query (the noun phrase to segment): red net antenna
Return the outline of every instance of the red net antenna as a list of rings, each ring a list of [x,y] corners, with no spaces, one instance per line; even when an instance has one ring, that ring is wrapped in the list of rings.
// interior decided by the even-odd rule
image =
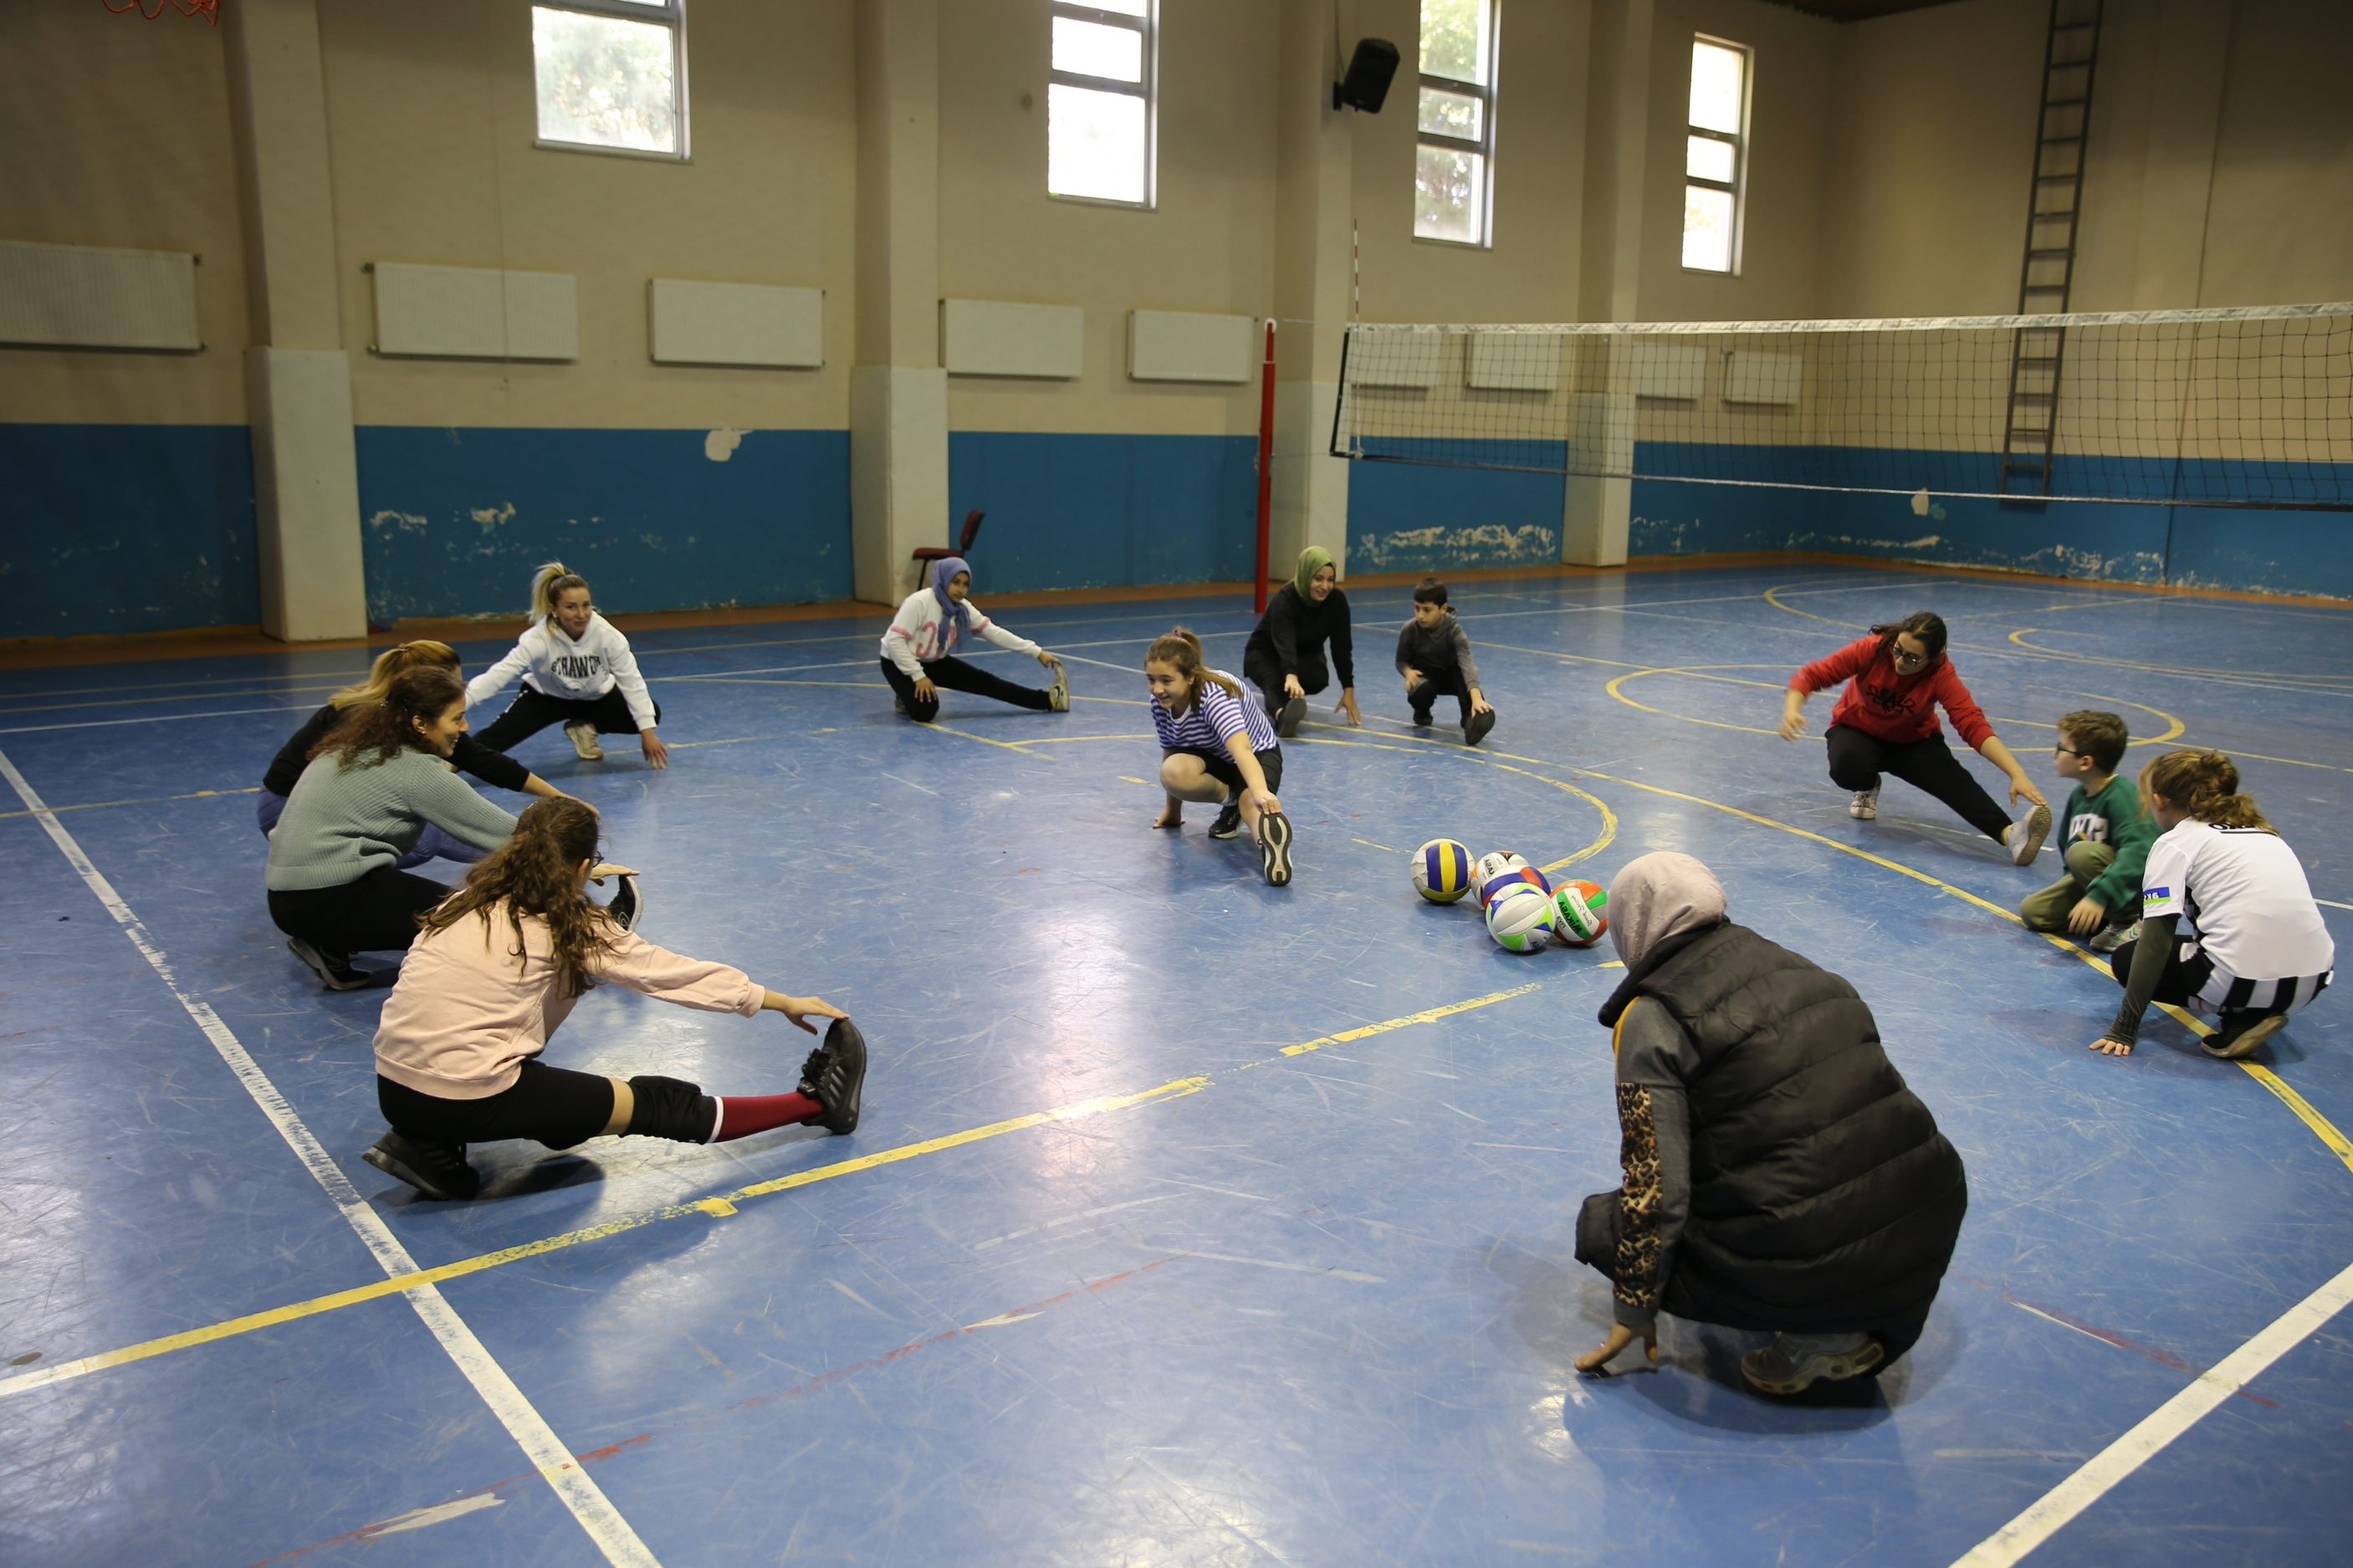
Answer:
[[[119,14],[135,11],[147,19],[153,20],[160,16],[167,5],[186,16],[203,16],[209,25],[217,26],[217,10],[219,0],[155,0],[152,9],[140,0],[128,0],[122,5],[106,4],[106,0],[100,1],[111,13]]]

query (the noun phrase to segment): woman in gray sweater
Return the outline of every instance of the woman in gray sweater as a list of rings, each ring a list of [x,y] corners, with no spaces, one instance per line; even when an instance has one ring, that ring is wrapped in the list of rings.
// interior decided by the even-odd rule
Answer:
[[[417,916],[447,897],[448,886],[396,868],[429,824],[459,842],[488,851],[507,842],[516,818],[483,799],[458,776],[447,760],[466,728],[464,686],[452,670],[427,667],[407,670],[394,679],[379,705],[360,710],[315,745],[271,836],[266,879],[271,919],[290,938],[289,948],[332,989],[354,989],[373,984],[372,976],[350,965],[352,952],[407,949],[417,934]]]

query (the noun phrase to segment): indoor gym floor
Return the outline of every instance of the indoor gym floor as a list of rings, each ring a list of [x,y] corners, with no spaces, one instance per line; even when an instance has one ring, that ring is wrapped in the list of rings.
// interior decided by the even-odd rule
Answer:
[[[712,1149],[640,1141],[478,1146],[482,1201],[431,1205],[359,1160],[379,1131],[368,1046],[382,992],[322,994],[265,914],[251,790],[284,734],[365,662],[356,650],[111,664],[0,674],[4,882],[8,1102],[0,1127],[0,1559],[10,1564],[501,1563],[1952,1563],[2275,1322],[2269,1366],[2112,1489],[2084,1479],[2036,1563],[2343,1563],[2353,1510],[2353,1322],[2292,1313],[2352,1260],[2353,1002],[2327,995],[2242,1070],[2156,1014],[2129,1060],[2089,1053],[2117,992],[2083,956],[2003,917],[2057,862],[2024,870],[1900,783],[1865,825],[1823,775],[1821,695],[1797,745],[1768,733],[1786,673],[1876,620],[1930,606],[1949,618],[1957,668],[2038,778],[2062,711],[2107,706],[2147,736],[2224,748],[2305,861],[2333,928],[2353,932],[2353,619],[2343,611],[1976,576],[1788,565],[1478,582],[1455,595],[1502,722],[1482,750],[1410,731],[1388,656],[1407,589],[1355,591],[1364,729],[1314,725],[1285,749],[1298,879],[1270,890],[1247,844],[1159,834],[1141,652],[1179,618],[1231,669],[1252,618],[1235,598],[1057,605],[1002,616],[1071,658],[1073,711],[1039,716],[952,693],[934,730],[894,718],[873,660],[879,618],[671,630],[636,638],[676,758],[656,774],[625,744],[584,765],[551,729],[517,755],[603,809],[610,854],[645,872],[649,937],[850,1008],[873,1047],[862,1130],[848,1140],[792,1129]],[[1632,855],[1673,847],[1715,868],[1738,919],[1847,976],[1874,1008],[1890,1053],[1968,1162],[1971,1213],[1925,1340],[1878,1383],[1788,1406],[1741,1391],[1736,1360],[1763,1337],[1664,1320],[1659,1372],[1580,1380],[1569,1364],[1605,1332],[1609,1287],[1570,1258],[1577,1200],[1619,1181],[1609,1044],[1593,1014],[1620,975],[1608,949],[1507,954],[1467,910],[1417,900],[1404,852],[1439,834],[1607,880]],[[777,1019],[690,1014],[608,987],[586,999],[548,1055],[575,1068],[666,1072],[739,1093],[789,1088],[808,1041]],[[504,626],[460,650],[475,670],[509,643]]]

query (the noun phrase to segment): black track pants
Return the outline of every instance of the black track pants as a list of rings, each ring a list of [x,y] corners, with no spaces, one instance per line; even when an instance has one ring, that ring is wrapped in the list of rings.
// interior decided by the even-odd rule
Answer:
[[[268,902],[272,921],[288,935],[303,939],[329,955],[345,957],[355,952],[407,950],[418,933],[415,916],[438,905],[450,891],[448,885],[385,866],[353,882],[323,889],[269,892]]]
[[[1966,821],[2000,843],[2011,819],[1957,760],[1940,734],[1910,742],[1884,742],[1848,725],[1833,725],[1826,733],[1830,776],[1840,787],[1852,791],[1866,791],[1882,784],[1881,774],[1890,774],[1938,799]]]
[[[1039,711],[1051,710],[1049,690],[1021,687],[952,656],[939,660],[922,661],[921,668],[935,688],[962,691],[991,698],[1015,706]],[[914,683],[892,659],[879,660],[885,676],[910,716],[919,721],[929,722],[935,719],[940,709],[936,698],[927,701],[916,698]]]
[[[500,717],[477,737],[481,745],[501,752],[549,726],[585,720],[595,724],[600,734],[638,734],[641,731],[629,710],[626,698],[617,686],[598,699],[584,700],[558,698],[524,687]],[[656,724],[659,722],[659,706],[656,703]]]

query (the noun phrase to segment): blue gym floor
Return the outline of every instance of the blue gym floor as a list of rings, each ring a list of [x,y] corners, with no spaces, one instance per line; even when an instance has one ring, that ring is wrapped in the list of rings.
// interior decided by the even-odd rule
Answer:
[[[383,992],[322,994],[266,917],[251,791],[283,736],[365,660],[346,650],[0,673],[0,750],[51,819],[0,791],[7,1097],[0,1124],[0,1560],[11,1564],[881,1563],[1951,1563],[2353,1263],[2353,1172],[2327,1141],[2353,1122],[2353,998],[2327,994],[2258,1057],[2287,1098],[2156,1014],[2128,1060],[2089,1052],[2118,994],[2103,971],[1999,913],[2057,873],[2053,850],[2022,870],[1928,799],[1891,780],[1876,823],[1855,822],[1823,771],[1824,693],[1796,745],[1769,733],[1787,672],[1879,621],[1927,606],[1948,617],[1958,671],[2039,779],[2062,711],[2105,706],[2147,737],[2223,748],[2304,860],[2339,940],[2353,932],[2353,615],[1981,577],[1793,565],[1465,584],[1455,597],[1502,721],[1483,749],[1410,728],[1388,656],[1408,590],[1355,589],[1364,729],[1316,721],[1285,749],[1297,881],[1268,889],[1248,843],[1163,833],[1139,662],[1149,637],[1181,619],[1232,669],[1252,617],[1235,598],[1059,605],[1000,617],[1071,658],[1072,711],[1036,715],[948,692],[936,729],[896,719],[873,659],[880,618],[667,631],[637,637],[674,765],[653,773],[624,741],[587,765],[551,729],[517,755],[603,810],[610,855],[644,871],[651,939],[848,1007],[873,1047],[862,1129],[847,1140],[791,1129],[712,1149],[639,1141],[477,1146],[480,1202],[424,1203],[358,1158],[380,1131],[368,1047]],[[1609,1041],[1593,1015],[1621,973],[1600,949],[1507,954],[1467,909],[1419,901],[1405,851],[1440,834],[1607,881],[1634,854],[1679,847],[1717,870],[1736,917],[1849,977],[1874,1008],[1890,1053],[1968,1162],[1972,1209],[1925,1340],[1878,1382],[1792,1406],[1744,1393],[1736,1362],[1763,1337],[1666,1321],[1659,1371],[1584,1380],[1570,1366],[1606,1332],[1609,1287],[1570,1258],[1577,1200],[1619,1181]],[[2324,1323],[2048,1539],[2035,1563],[2341,1563],[2353,1512],[2353,1317]],[[608,988],[587,997],[548,1052],[561,1066],[689,1077],[723,1094],[789,1089],[809,1041],[778,1019],[693,1014]],[[502,626],[460,650],[476,670],[510,642]],[[991,668],[1042,684],[1035,664],[991,653]]]

